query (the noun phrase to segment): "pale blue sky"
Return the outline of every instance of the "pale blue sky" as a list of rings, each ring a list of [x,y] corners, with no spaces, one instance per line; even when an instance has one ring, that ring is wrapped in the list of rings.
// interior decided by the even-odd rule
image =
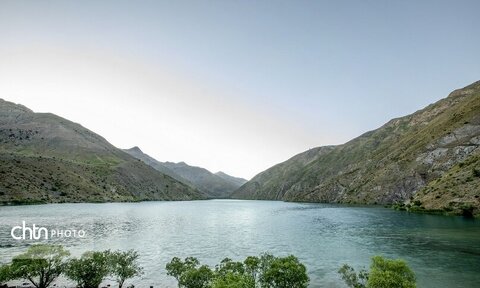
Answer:
[[[447,95],[450,91],[480,79],[480,1],[150,1],[117,1],[0,1],[0,98],[21,103],[37,111],[50,111],[80,123],[122,148],[137,145],[159,160],[182,161],[215,171],[220,170],[247,178],[306,149],[322,145],[343,143],[396,117],[411,113]]]

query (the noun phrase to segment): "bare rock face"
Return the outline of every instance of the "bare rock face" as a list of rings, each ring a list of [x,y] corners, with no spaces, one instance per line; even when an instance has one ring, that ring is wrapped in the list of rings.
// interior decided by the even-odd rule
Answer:
[[[466,159],[480,147],[477,140],[480,134],[480,125],[476,125],[466,124],[441,138],[435,143],[428,145],[427,152],[422,153],[417,157],[416,161],[427,166],[431,172],[436,171],[442,171],[444,172],[448,170],[456,164]]]
[[[410,115],[392,120],[376,130],[368,132],[342,145],[331,147],[323,153],[311,155],[302,153],[259,174],[236,191],[233,195],[237,198],[260,199],[274,199],[294,201],[382,204],[408,203],[420,195],[424,195],[424,190],[441,179],[446,183],[453,180],[445,176],[457,174],[458,179],[464,178],[466,184],[462,186],[466,193],[463,197],[455,197],[457,206],[465,204],[466,198],[474,209],[474,215],[480,206],[478,200],[479,188],[472,188],[479,177],[468,178],[476,162],[474,156],[479,154],[480,132],[480,81],[451,93],[448,97]],[[419,207],[434,210],[453,199],[452,193],[461,193],[452,188],[434,187],[438,191],[433,200],[427,197]],[[463,171],[468,165],[470,172]],[[471,163],[461,167],[462,163]],[[451,209],[457,213],[460,210]]]

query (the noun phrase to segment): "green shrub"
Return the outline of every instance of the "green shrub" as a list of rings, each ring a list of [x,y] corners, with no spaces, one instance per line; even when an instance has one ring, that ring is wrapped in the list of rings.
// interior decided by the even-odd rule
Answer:
[[[370,267],[370,271],[362,270],[357,274],[353,268],[346,264],[341,267],[338,272],[348,287],[355,288],[416,288],[416,283],[415,276],[412,270],[410,269],[405,261],[398,259],[388,259],[381,256],[374,256],[372,259],[372,263]]]
[[[215,288],[232,287],[255,288],[255,280],[250,273],[246,273],[246,268],[244,263],[232,261],[230,258],[224,258],[219,265],[216,265],[215,274],[215,280],[214,278],[211,286]]]
[[[274,257],[268,262],[267,267],[263,270],[260,278],[260,282],[263,288],[264,287],[281,288],[285,287],[296,288],[304,288],[308,287],[309,279],[306,272],[306,267],[298,261],[296,257],[292,255],[286,257],[280,258]]]
[[[380,256],[376,256],[372,258],[372,262],[368,278],[367,285],[368,288],[416,288],[416,283],[415,276],[412,270],[410,269],[405,261],[398,259],[397,260],[387,259]]]
[[[85,253],[78,259],[72,259],[68,262],[67,267],[65,271],[65,275],[69,278],[77,283],[77,287],[84,288],[97,288],[109,273],[108,259],[110,255],[111,251],[95,252],[90,251]]]
[[[463,216],[469,218],[473,218],[474,216],[474,210],[475,208],[473,204],[471,203],[465,203],[461,205],[460,208],[462,215]]]
[[[474,168],[473,167],[472,172],[473,176],[476,177],[480,177],[480,169]]]
[[[178,283],[178,287],[191,288],[253,288],[257,287],[268,288],[303,288],[308,286],[309,279],[307,275],[305,266],[299,262],[297,258],[292,255],[285,257],[275,257],[269,254],[263,254],[259,257],[249,256],[242,262],[236,262],[226,258],[219,263],[213,272],[207,265],[200,266],[199,262],[196,258],[188,257],[183,261],[175,256],[166,266],[167,274],[176,278]]]
[[[182,287],[193,288],[207,288],[211,286],[210,284],[213,279],[214,274],[210,268],[206,265],[202,265],[202,266],[189,269],[184,272],[180,277],[179,283]]]
[[[108,256],[109,260],[110,274],[114,276],[119,285],[119,288],[121,288],[126,280],[143,274],[143,270],[140,266],[137,261],[139,256],[137,252],[133,250],[123,252],[121,251],[116,251],[112,253]]]
[[[338,271],[339,275],[340,273],[343,281],[346,283],[348,287],[355,288],[362,288],[366,287],[366,282],[368,279],[368,275],[367,271],[363,269],[357,274],[354,269],[350,266],[346,264],[344,264]]]
[[[10,266],[8,265],[4,265],[0,266],[0,285],[10,280],[13,280],[10,274]]]
[[[68,251],[64,250],[62,246],[41,244],[37,244],[29,247],[29,249],[24,253],[17,256],[12,259],[12,264],[3,266],[0,278],[4,278],[2,281],[18,279],[28,279],[36,288],[44,288],[49,287],[54,280],[64,271],[65,265],[65,258],[69,255]]]
[[[166,265],[167,274],[176,278],[178,283],[178,287],[195,288],[204,288],[211,287],[210,285],[213,278],[213,272],[209,267],[205,265],[199,266],[200,262],[196,258],[192,257],[187,257],[183,262],[179,257],[174,257],[171,262]]]
[[[121,288],[126,280],[142,273],[142,268],[137,264],[138,253],[132,250],[124,252],[117,251],[113,253],[109,251],[97,252],[85,252],[80,259],[65,260],[70,253],[61,246],[57,245],[36,244],[29,247],[26,252],[13,258],[10,264],[6,265],[0,266],[0,283],[12,280],[28,279],[36,288],[45,288],[50,286],[54,280],[63,274],[77,283],[77,287],[90,288],[94,288],[98,287],[104,278],[108,275],[115,277]]]
[[[188,269],[193,269],[199,265],[199,260],[193,257],[189,257],[185,258],[185,261],[183,261],[179,258],[178,257],[174,257],[168,264],[166,264],[167,275],[172,276],[176,279],[179,284],[178,286],[181,287],[180,284],[180,279],[181,275],[185,273]]]

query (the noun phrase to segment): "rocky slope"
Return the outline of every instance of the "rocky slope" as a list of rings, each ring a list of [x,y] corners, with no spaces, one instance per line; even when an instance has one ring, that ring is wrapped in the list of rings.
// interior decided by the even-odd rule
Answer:
[[[190,166],[183,162],[176,163],[170,162],[161,162],[144,153],[136,146],[125,151],[136,158],[141,160],[157,170],[178,180],[179,181],[197,189],[202,192],[208,197],[213,198],[227,198],[234,191],[247,181],[245,179],[233,177],[222,172],[215,174],[212,173],[206,169],[200,167]]]
[[[451,93],[448,97],[410,115],[392,120],[380,128],[366,133],[342,145],[316,148],[298,155],[261,173],[234,192],[233,197],[244,199],[269,199],[293,201],[380,204],[407,203],[409,209],[428,211],[442,211],[459,214],[464,213],[480,214],[480,173],[474,172],[480,170],[478,158],[480,151],[480,81]]]
[[[84,202],[159,200],[184,200],[205,198],[200,192],[154,169],[110,144],[105,139],[80,125],[50,113],[35,113],[26,107],[0,99],[0,203]]]

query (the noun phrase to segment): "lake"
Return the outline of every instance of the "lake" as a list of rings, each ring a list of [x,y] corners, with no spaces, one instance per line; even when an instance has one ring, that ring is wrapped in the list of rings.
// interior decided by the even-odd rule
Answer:
[[[58,204],[0,207],[0,262],[4,263],[22,251],[33,241],[13,240],[9,230],[25,221],[30,226],[34,224],[52,229],[83,229],[86,234],[84,238],[60,238],[45,240],[49,243],[62,244],[76,256],[87,250],[123,249],[137,249],[145,273],[141,278],[127,283],[133,283],[138,287],[176,287],[176,281],[165,273],[165,264],[175,256],[182,257],[195,256],[204,264],[214,265],[226,257],[242,261],[246,256],[269,252],[277,256],[296,255],[307,267],[311,281],[311,287],[345,287],[336,271],[344,262],[356,268],[368,267],[372,256],[377,255],[406,259],[417,275],[419,287],[477,287],[480,282],[480,221],[455,217],[414,214],[376,207],[357,207],[322,204],[310,204],[267,201],[211,200],[205,201],[87,204]]]

